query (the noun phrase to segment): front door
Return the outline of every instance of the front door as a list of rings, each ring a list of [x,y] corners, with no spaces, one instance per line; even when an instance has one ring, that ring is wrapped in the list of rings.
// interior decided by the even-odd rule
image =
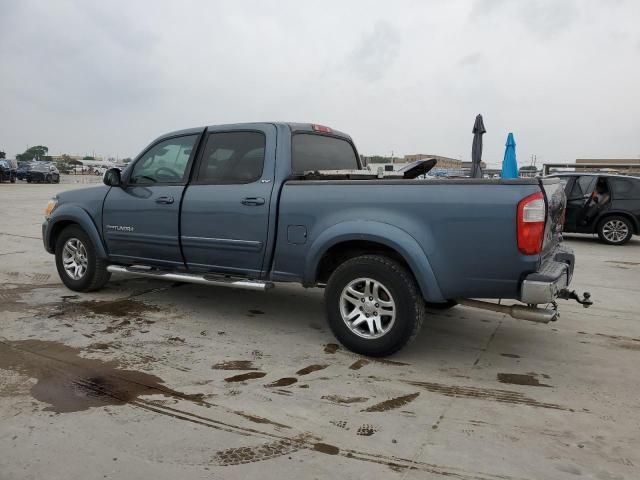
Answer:
[[[201,157],[195,162],[193,178],[184,195],[181,220],[181,240],[186,263],[191,270],[236,274],[244,276],[259,277],[262,271],[269,228],[269,212],[275,168],[275,126],[264,124],[256,124],[255,128],[240,127],[221,130],[209,129]]]
[[[593,175],[580,176],[575,178],[567,196],[567,204],[565,225],[567,231],[572,232],[584,230],[586,227],[585,223],[588,205],[598,177]]]
[[[154,144],[133,165],[129,175],[123,175],[123,187],[112,187],[106,196],[103,212],[103,231],[110,258],[117,263],[156,265],[173,267],[184,266],[179,243],[179,218],[181,202],[189,172],[190,160],[194,153],[199,134],[169,138]]]

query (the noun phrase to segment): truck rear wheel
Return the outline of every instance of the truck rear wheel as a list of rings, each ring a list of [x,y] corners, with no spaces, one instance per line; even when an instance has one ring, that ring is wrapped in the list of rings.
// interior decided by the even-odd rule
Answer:
[[[107,283],[111,275],[106,269],[107,263],[97,257],[95,248],[90,238],[82,228],[77,225],[71,225],[64,229],[56,239],[55,254],[57,270],[62,281],[70,290],[81,292],[88,292],[100,289]]]
[[[399,350],[417,336],[425,315],[424,303],[412,274],[400,263],[387,257],[378,255],[365,255],[350,259],[340,265],[332,274],[328,281],[325,291],[325,299],[329,326],[338,340],[351,351],[369,356],[378,357],[389,355]]]

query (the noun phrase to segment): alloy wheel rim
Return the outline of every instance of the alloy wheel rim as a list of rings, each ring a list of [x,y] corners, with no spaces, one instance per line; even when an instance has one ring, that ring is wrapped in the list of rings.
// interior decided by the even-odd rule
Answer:
[[[340,297],[340,314],[347,328],[353,333],[362,338],[369,339],[377,339],[388,333],[394,325],[396,316],[396,304],[389,290],[380,281],[363,277],[351,281],[343,290]]]
[[[627,236],[629,231],[628,227],[624,221],[618,220],[609,220],[603,227],[603,235],[608,241],[616,243],[623,241]]]
[[[62,257],[63,266],[66,273],[72,280],[80,280],[86,273],[88,265],[87,251],[83,243],[78,238],[71,238],[66,241],[63,248]]]

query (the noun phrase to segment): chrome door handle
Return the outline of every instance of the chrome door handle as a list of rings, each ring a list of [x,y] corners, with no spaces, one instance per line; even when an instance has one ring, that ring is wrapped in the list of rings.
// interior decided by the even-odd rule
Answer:
[[[244,205],[251,206],[255,206],[262,205],[265,203],[265,199],[260,197],[248,197],[243,199],[241,202]]]
[[[170,196],[160,196],[154,201],[159,204],[173,204],[174,202],[174,198]]]

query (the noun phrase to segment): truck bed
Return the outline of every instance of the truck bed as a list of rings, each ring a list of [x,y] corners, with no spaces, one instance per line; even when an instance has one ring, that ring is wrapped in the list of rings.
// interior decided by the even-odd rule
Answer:
[[[274,257],[274,278],[298,279],[307,285],[314,276],[307,269],[313,262],[315,248],[329,235],[336,241],[359,241],[359,235],[345,232],[359,232],[362,239],[378,238],[381,243],[392,248],[399,247],[385,242],[402,234],[412,238],[427,258],[435,278],[424,280],[433,285],[421,285],[426,299],[481,297],[488,298],[518,298],[521,275],[537,270],[541,255],[522,255],[517,248],[516,229],[516,206],[522,198],[542,190],[542,182],[550,181],[530,178],[508,180],[498,179],[459,179],[417,180],[374,179],[289,180],[284,184],[280,195],[276,249]],[[293,228],[306,225],[304,239],[291,239]]]

